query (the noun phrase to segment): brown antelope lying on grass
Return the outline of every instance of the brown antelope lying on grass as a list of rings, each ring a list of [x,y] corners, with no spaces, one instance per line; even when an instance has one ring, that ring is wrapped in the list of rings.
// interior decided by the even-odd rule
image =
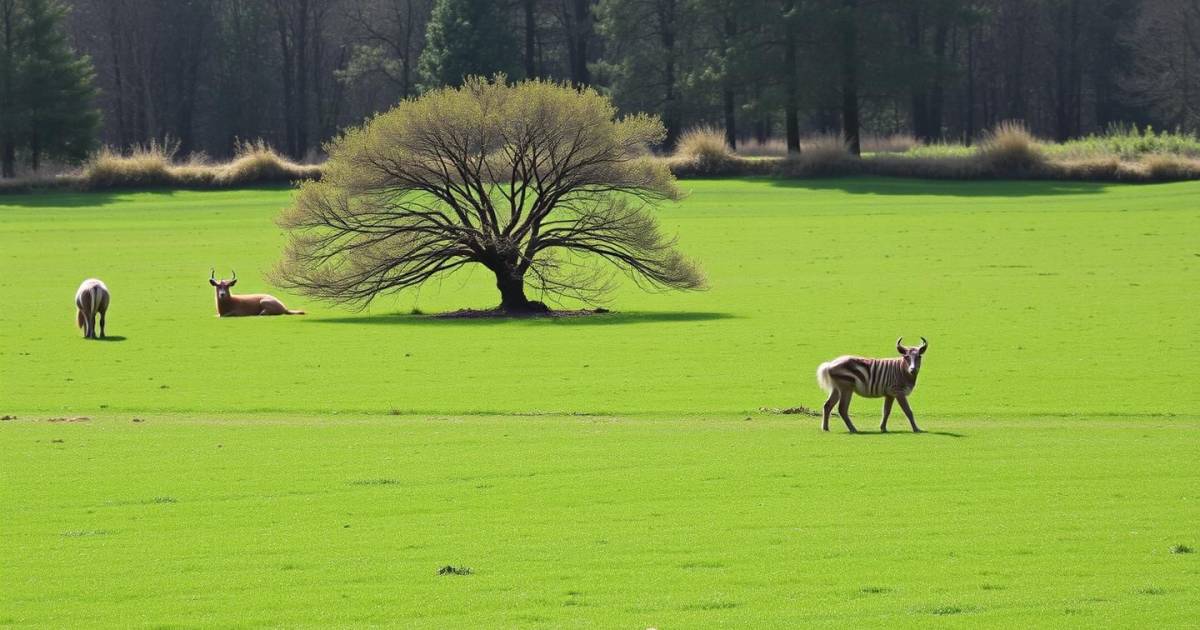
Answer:
[[[230,290],[237,282],[235,270],[231,280],[215,280],[215,269],[210,273],[210,284],[216,288],[216,306],[219,317],[247,316],[284,315],[302,315],[306,312],[299,310],[290,310],[279,300],[271,295],[263,294],[249,294],[233,296]]]
[[[110,294],[104,283],[97,279],[87,279],[78,288],[75,298],[75,302],[77,309],[76,323],[79,328],[83,329],[85,338],[104,338],[105,334],[106,313],[110,300]],[[99,317],[99,323],[100,329],[98,337],[96,333],[96,325],[97,313]]]
[[[857,432],[848,414],[850,399],[855,393],[868,398],[884,397],[883,415],[880,427],[881,432],[887,432],[887,422],[894,401],[899,402],[901,408],[907,417],[914,432],[920,432],[907,399],[915,388],[922,358],[929,345],[923,336],[920,347],[906,347],[902,345],[902,338],[896,340],[896,348],[901,358],[882,359],[842,356],[820,365],[817,371],[817,380],[821,387],[830,394],[824,406],[822,429],[828,432],[830,414],[835,404],[848,430],[853,433]]]

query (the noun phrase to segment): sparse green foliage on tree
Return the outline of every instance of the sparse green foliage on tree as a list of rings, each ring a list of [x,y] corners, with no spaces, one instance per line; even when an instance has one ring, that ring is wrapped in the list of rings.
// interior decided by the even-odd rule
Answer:
[[[705,285],[700,269],[675,249],[673,240],[662,234],[651,212],[656,203],[680,196],[666,164],[648,157],[647,146],[661,141],[665,131],[659,118],[642,114],[619,117],[610,101],[594,91],[543,81],[508,84],[500,75],[493,81],[470,77],[462,87],[437,89],[377,116],[332,142],[323,180],[306,182],[278,222],[291,234],[282,259],[273,276],[278,285],[334,302],[364,305],[381,294],[411,287],[469,265],[482,265],[495,275],[502,310],[513,313],[544,311],[546,306],[525,296],[527,283],[544,296],[574,298],[593,303],[610,288],[613,269],[624,272],[646,288],[695,289]]]

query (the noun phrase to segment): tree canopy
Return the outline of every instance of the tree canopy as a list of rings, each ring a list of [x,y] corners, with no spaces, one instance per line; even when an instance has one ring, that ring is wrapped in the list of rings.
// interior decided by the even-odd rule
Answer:
[[[680,197],[667,165],[649,158],[647,146],[662,141],[666,131],[658,117],[641,114],[618,117],[611,101],[592,90],[535,80],[510,85],[501,74],[492,81],[471,77],[461,87],[437,89],[377,116],[331,142],[324,178],[303,184],[294,202],[278,220],[291,236],[273,278],[281,286],[334,302],[365,305],[380,294],[411,287],[468,265],[481,265],[494,273],[504,312],[545,311],[545,305],[525,297],[526,281],[543,296],[598,301],[611,288],[612,270],[620,270],[648,289],[701,289],[705,283],[699,268],[675,249],[674,241],[662,233],[650,211],[661,201]]]

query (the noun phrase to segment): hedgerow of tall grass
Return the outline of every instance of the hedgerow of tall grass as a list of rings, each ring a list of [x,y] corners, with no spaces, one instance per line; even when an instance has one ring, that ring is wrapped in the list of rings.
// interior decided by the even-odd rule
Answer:
[[[860,142],[863,154],[902,153],[918,148],[921,144],[916,138],[908,134],[864,134]],[[753,139],[741,141],[736,150],[737,155],[745,157],[787,157],[786,141],[781,138],[769,138],[764,141]],[[838,134],[819,134],[804,135],[800,139],[801,154],[828,146],[829,136]]]
[[[297,163],[280,155],[262,140],[238,143],[234,159],[226,163],[213,164],[201,153],[194,153],[185,161],[177,161],[178,143],[153,141],[144,145],[138,145],[123,153],[107,147],[96,153],[70,181],[76,185],[88,189],[170,187],[198,188],[215,187],[228,187],[264,183],[274,183],[319,178],[321,173],[320,165]]]

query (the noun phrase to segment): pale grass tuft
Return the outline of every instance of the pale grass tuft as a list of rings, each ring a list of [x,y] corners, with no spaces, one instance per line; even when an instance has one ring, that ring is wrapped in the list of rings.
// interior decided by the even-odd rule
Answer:
[[[1047,160],[1039,142],[1021,122],[1007,121],[1001,123],[994,129],[985,135],[977,150],[977,157],[984,169],[997,176],[1039,176],[1046,168]]]
[[[728,145],[721,130],[711,126],[703,126],[689,129],[683,133],[668,163],[672,170],[677,173],[681,172],[693,176],[739,174],[747,168]]]
[[[191,154],[183,163],[175,160],[178,144],[169,142],[136,146],[124,154],[107,147],[100,150],[87,162],[73,181],[86,189],[169,187],[199,188],[236,186],[263,183],[286,182],[321,178],[321,166],[299,164],[280,155],[262,140],[238,143],[236,157],[229,163],[213,164],[204,153]]]
[[[726,142],[723,131],[713,126],[702,126],[689,129],[683,133],[679,140],[674,156],[680,158],[704,159],[717,161],[729,159],[734,153]]]
[[[321,175],[320,166],[299,164],[280,155],[262,140],[250,142],[238,142],[236,159],[218,169],[215,175],[215,184],[222,186],[233,186],[252,183],[309,180],[319,179]]]
[[[1141,163],[1146,177],[1155,181],[1174,181],[1200,178],[1200,159],[1190,158],[1176,155],[1154,154],[1141,159]]]
[[[171,172],[173,158],[178,148],[177,144],[152,141],[147,144],[133,146],[126,155],[108,147],[103,148],[87,161],[81,172],[81,179],[84,186],[92,189],[122,187],[153,187],[173,185],[175,181]]]

